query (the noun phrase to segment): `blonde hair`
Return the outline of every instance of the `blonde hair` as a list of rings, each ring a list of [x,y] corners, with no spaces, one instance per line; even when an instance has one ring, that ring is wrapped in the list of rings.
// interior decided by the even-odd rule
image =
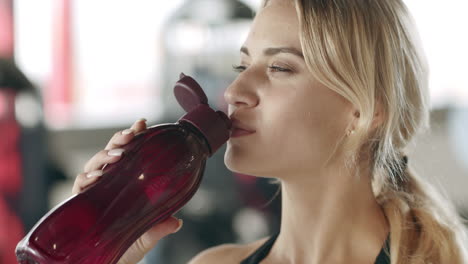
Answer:
[[[349,163],[357,167],[364,154],[370,159],[372,168],[372,183],[376,199],[382,207],[390,225],[390,256],[392,264],[441,263],[460,264],[468,263],[466,245],[467,241],[466,234],[462,221],[451,202],[415,173],[411,166],[405,167],[402,161],[406,148],[418,133],[429,129],[428,68],[413,20],[407,8],[401,0],[294,0],[300,24],[300,40],[308,69],[319,81],[351,102],[359,111],[359,120],[354,134],[349,137],[343,137],[343,149],[350,150]],[[374,131],[370,130],[374,115],[379,108],[384,120]],[[262,7],[268,5],[268,0],[264,0]]]

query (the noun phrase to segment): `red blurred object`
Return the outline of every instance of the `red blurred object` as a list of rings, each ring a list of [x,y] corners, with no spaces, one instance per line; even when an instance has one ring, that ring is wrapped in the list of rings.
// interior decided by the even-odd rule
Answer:
[[[0,87],[0,131],[2,131],[0,139],[0,263],[5,264],[16,263],[16,258],[14,251],[16,245],[24,235],[23,227],[20,220],[11,209],[4,198],[15,198],[19,192],[22,184],[21,157],[19,150],[20,128],[15,119],[14,112],[15,92],[10,89]]]
[[[62,124],[67,122],[71,117],[72,85],[73,81],[72,38],[72,5],[71,0],[53,0],[54,6],[53,55],[51,81],[44,91],[44,108],[47,119],[55,124]]]
[[[20,128],[14,117],[14,107],[15,93],[12,91],[5,88],[0,88],[0,131],[2,131],[0,139],[0,195],[6,195],[13,196],[20,191],[21,184],[21,163],[19,149]]]
[[[13,3],[12,0],[0,0],[0,57],[9,58],[13,57],[14,49],[14,44],[13,23],[13,18],[12,7]]]
[[[16,245],[21,239],[24,235],[24,231],[20,220],[9,208],[4,200],[0,196],[0,264],[13,264],[17,263],[16,258],[14,252]]]

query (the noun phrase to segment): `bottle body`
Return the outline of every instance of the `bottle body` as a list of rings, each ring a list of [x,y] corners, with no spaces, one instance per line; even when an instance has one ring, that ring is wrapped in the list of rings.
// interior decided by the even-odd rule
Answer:
[[[38,263],[42,264],[71,263],[95,264],[100,263],[115,263],[134,241],[153,225],[164,220],[175,213],[190,200],[198,188],[203,175],[207,158],[209,154],[209,148],[204,138],[189,123],[182,122],[173,124],[164,124],[151,127],[139,134],[128,144],[124,146],[125,152],[121,160],[106,167],[100,180],[88,189],[70,198],[54,208],[38,222],[24,239],[18,244],[16,252],[20,263]]]

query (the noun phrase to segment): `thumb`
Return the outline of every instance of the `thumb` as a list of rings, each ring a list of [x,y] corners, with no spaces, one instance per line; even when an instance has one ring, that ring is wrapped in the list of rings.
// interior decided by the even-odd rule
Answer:
[[[127,251],[122,257],[117,264],[132,263],[137,263],[156,245],[159,240],[168,235],[179,231],[182,226],[183,221],[172,216],[167,219],[155,225],[143,234]]]
[[[151,228],[141,237],[144,248],[149,250],[153,248],[159,240],[166,236],[179,231],[183,224],[183,220],[175,218],[171,216],[167,219],[155,225]]]

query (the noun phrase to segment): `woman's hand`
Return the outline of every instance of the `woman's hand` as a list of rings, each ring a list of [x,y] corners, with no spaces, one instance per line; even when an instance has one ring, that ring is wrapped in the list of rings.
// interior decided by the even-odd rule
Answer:
[[[121,147],[130,142],[134,137],[136,133],[146,130],[146,119],[140,119],[135,122],[130,129],[128,129],[115,133],[108,143],[104,150],[98,152],[88,161],[84,167],[84,172],[78,175],[75,180],[72,190],[72,194],[77,194],[93,185],[103,173],[103,168],[105,164],[110,164],[119,161],[124,151]],[[154,226],[141,236],[124,254],[118,262],[120,264],[133,264],[138,262],[143,258],[145,254],[153,248],[160,239],[170,234],[177,232],[182,226],[183,221],[173,217],[169,217],[168,219]]]

